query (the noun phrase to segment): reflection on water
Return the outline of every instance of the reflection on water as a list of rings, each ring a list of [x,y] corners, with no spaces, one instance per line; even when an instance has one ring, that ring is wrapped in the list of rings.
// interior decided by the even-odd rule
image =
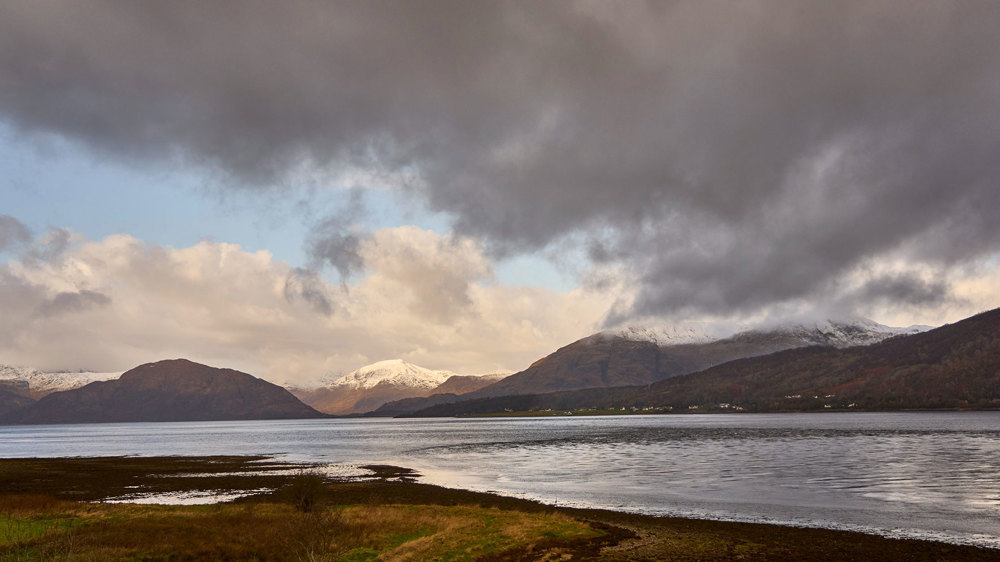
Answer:
[[[478,490],[490,490],[562,504],[594,506],[665,515],[678,515],[868,530],[896,536],[916,536],[1000,547],[1000,412],[970,413],[707,415],[524,419],[326,420],[0,427],[0,456],[43,456],[269,454],[287,459],[342,463],[390,463],[419,469],[429,482]]]

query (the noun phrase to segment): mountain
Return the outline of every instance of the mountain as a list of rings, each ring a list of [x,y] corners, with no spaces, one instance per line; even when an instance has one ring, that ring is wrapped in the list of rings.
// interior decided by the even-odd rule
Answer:
[[[363,367],[330,382],[325,387],[309,390],[295,390],[296,394],[302,401],[322,412],[339,415],[365,412],[376,408],[385,402],[415,396],[426,396],[456,373],[427,369],[399,359],[378,362]]]
[[[306,403],[322,412],[340,415],[368,412],[381,406],[385,403],[401,399],[427,396],[441,392],[463,393],[478,389],[498,380],[501,376],[487,375],[481,376],[459,375],[449,371],[428,369],[397,359],[378,362],[362,367],[317,389],[293,389],[293,393]]]
[[[30,397],[37,399],[54,392],[79,388],[92,382],[109,380],[118,378],[122,372],[61,371],[46,372],[31,368],[5,365],[0,365],[0,381],[20,381],[28,384]]]
[[[450,403],[461,400],[463,396],[510,376],[511,372],[501,372],[475,376],[465,376],[459,375],[451,377],[426,397],[412,397],[389,401],[366,414],[377,417],[390,417],[402,415],[435,405]]]
[[[602,331],[597,334],[606,338],[621,338],[633,341],[647,341],[661,346],[710,343],[721,338],[705,327],[700,325],[682,324],[675,325],[667,324],[655,324],[651,325],[628,325]]]
[[[435,388],[457,373],[448,371],[427,369],[399,359],[377,362],[363,367],[331,382],[329,386],[340,386],[352,388],[369,389],[385,384],[415,388],[431,389]]]
[[[20,381],[14,381],[0,380],[0,418],[35,402],[35,400],[28,395],[28,386],[26,382]]]
[[[455,375],[450,377],[437,387],[433,389],[433,394],[451,394],[460,395],[476,391],[484,387],[499,381],[513,374],[513,371],[502,371],[480,375]]]
[[[5,423],[39,424],[60,423],[131,422],[307,418],[322,417],[321,413],[302,403],[286,390],[263,380],[235,370],[214,368],[182,359],[175,359],[141,365],[124,373],[116,380],[92,382],[80,388],[52,393],[25,408],[12,412],[2,418]]]
[[[812,346],[785,350],[766,355],[736,360],[694,373],[641,386],[480,399],[430,407],[415,413],[421,416],[463,415],[511,410],[638,409],[667,409],[675,411],[798,411],[839,409],[897,410],[902,409],[1000,409],[1000,308],[929,331],[890,338],[872,344],[852,347]]]
[[[869,344],[907,333],[917,333],[926,327],[892,328],[862,318],[849,321],[826,321],[807,324],[800,323],[741,332],[726,338],[714,338],[708,333],[694,328],[644,327],[627,327],[597,333],[572,343],[537,361],[526,369],[479,390],[462,395],[461,401],[500,396],[537,394],[589,388],[605,388],[648,384],[673,377],[695,372],[736,359],[764,355],[782,350],[817,345],[839,347]],[[423,401],[415,400],[393,405],[392,414],[418,410],[448,401],[439,397]]]
[[[759,340],[766,338],[780,339],[792,345],[788,349],[810,345],[829,346],[842,348],[874,344],[895,336],[916,334],[930,330],[932,326],[917,325],[908,327],[890,327],[865,318],[856,318],[848,320],[826,320],[808,323],[796,323],[772,326],[768,328],[744,331],[729,339]]]

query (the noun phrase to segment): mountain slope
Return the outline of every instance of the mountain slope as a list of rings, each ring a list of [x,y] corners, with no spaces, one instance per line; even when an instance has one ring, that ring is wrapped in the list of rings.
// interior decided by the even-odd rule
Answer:
[[[374,363],[360,368],[346,375],[331,382],[328,386],[338,386],[352,388],[370,389],[380,385],[387,385],[431,389],[435,388],[456,374],[449,371],[427,369],[399,359],[393,359]]]
[[[745,403],[747,408],[757,410],[806,409],[830,406],[878,409],[927,408],[1000,408],[1000,308],[924,333],[889,339],[872,345],[842,349],[802,349],[730,363],[675,381],[665,381],[651,386],[648,400],[669,399],[677,405],[686,402],[708,406],[719,403]]]
[[[387,417],[396,416],[439,404],[451,403],[463,399],[463,396],[510,376],[509,372],[502,372],[476,376],[454,376],[433,391],[433,393],[425,397],[416,397],[404,398],[387,402],[367,413],[372,416],[379,417]]]
[[[841,347],[872,343],[905,333],[920,331],[922,327],[906,329],[892,328],[867,320],[853,320],[849,322],[829,321],[742,332],[727,338],[713,340],[707,334],[693,330],[658,328],[625,328],[597,333],[572,343],[537,361],[526,369],[482,389],[461,396],[462,400],[514,395],[537,394],[589,388],[608,388],[622,386],[642,385],[698,371],[736,359],[764,355],[778,351],[814,345]],[[422,401],[416,400],[394,405],[397,416],[401,411],[415,411],[447,400],[438,399]]]
[[[59,371],[48,372],[26,367],[18,367],[6,365],[0,365],[0,381],[20,381],[29,385],[29,395],[33,398],[38,399],[53,392],[79,388],[92,382],[109,380],[118,378],[122,372]]]
[[[499,372],[480,375],[454,375],[432,390],[434,394],[452,394],[459,395],[476,391],[489,385],[497,382],[513,374],[512,372]]]
[[[320,413],[302,403],[283,388],[239,371],[215,368],[182,359],[175,359],[142,365],[126,372],[116,380],[94,382],[80,388],[50,394],[31,405],[6,416],[4,422],[25,424],[213,420],[276,419],[322,417]]]
[[[35,402],[32,398],[26,396],[7,387],[0,385],[0,419]]]
[[[293,389],[296,396],[317,410],[327,413],[341,415],[368,412],[376,409],[388,402],[415,397],[424,397],[437,393],[462,393],[481,388],[507,375],[486,375],[482,376],[458,375],[449,371],[427,369],[399,359],[378,362],[358,369],[317,389]]]
[[[645,386],[590,390],[487,399],[436,406],[417,412],[422,416],[461,415],[509,410],[608,408],[668,408],[678,411],[731,411],[735,409],[752,411],[810,410],[832,408],[888,410],[914,408],[1000,408],[1000,308],[926,332],[888,339],[871,345],[845,348],[815,346],[785,350],[764,356],[740,359],[699,372],[661,381]]]

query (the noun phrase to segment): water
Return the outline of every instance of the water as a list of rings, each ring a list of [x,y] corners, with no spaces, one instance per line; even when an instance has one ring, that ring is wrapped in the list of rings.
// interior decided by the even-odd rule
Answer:
[[[570,418],[442,419],[401,420],[377,419],[62,425],[0,427],[0,457],[258,454],[274,455],[283,459],[344,464],[387,463],[421,470],[424,482],[537,499],[555,504],[606,508],[645,513],[858,530],[892,536],[922,538],[1000,548],[1000,412],[971,413],[801,414],[637,416]]]

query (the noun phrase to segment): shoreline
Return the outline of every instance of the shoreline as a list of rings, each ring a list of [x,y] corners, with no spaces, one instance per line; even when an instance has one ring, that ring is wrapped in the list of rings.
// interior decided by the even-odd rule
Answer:
[[[454,420],[504,418],[561,418],[663,416],[702,416],[731,415],[746,416],[784,414],[893,414],[920,413],[1000,413],[1000,407],[988,408],[956,408],[868,409],[852,408],[768,410],[705,409],[691,410],[638,411],[608,410],[532,410],[437,416],[417,416],[412,413],[377,415],[371,413],[351,414],[325,414],[321,416],[302,418],[190,419],[144,421],[51,422],[35,423],[0,423],[0,429],[8,428],[144,424],[256,422],[334,420]]]
[[[823,409],[758,410],[706,409],[691,410],[648,411],[598,410],[585,409],[581,410],[535,410],[470,414],[443,417],[439,419],[513,418],[590,417],[625,416],[684,416],[707,415],[741,415],[798,414],[865,414],[920,413],[957,413],[1000,412],[1000,408],[971,408],[967,409],[953,408],[921,409],[888,409],[884,410],[864,409],[823,408]],[[393,416],[394,419],[435,419],[406,415]],[[388,416],[367,416],[371,417],[390,417]]]
[[[480,493],[539,503],[558,509],[607,512],[643,517],[662,519],[705,521],[724,523],[773,526],[792,529],[819,530],[861,534],[891,540],[908,540],[978,548],[990,551],[996,551],[1000,561],[1000,534],[997,541],[989,543],[978,542],[974,539],[964,539],[959,536],[942,534],[933,536],[931,531],[913,532],[906,529],[892,529],[869,526],[842,524],[830,521],[812,523],[801,521],[734,514],[716,514],[708,512],[683,511],[667,509],[657,512],[636,508],[590,505],[583,502],[564,502],[535,497],[525,493],[518,493],[499,490],[480,490],[428,484],[434,486],[474,493]]]
[[[743,557],[758,559],[1000,560],[1000,549],[913,538],[893,538],[858,531],[782,525],[771,522],[747,522],[650,515],[605,509],[552,505],[529,499],[420,483],[417,471],[386,465],[366,465],[367,475],[347,474],[324,477],[325,510],[340,506],[353,506],[365,513],[378,508],[432,510],[465,508],[544,519],[558,517],[573,521],[594,536],[524,541],[475,559],[532,559],[549,550],[587,559],[622,560],[675,558],[698,560],[719,560]],[[321,465],[285,462],[262,456],[228,457],[176,457],[100,457],[0,459],[0,501],[26,497],[46,497],[83,506],[138,491],[180,492],[210,488],[217,493],[252,492],[215,509],[246,509],[288,502],[282,494],[303,475],[320,474]],[[166,506],[158,510],[197,509],[190,506]],[[139,509],[135,504],[118,504],[122,510]],[[0,559],[6,553],[0,542]],[[465,515],[474,519],[479,511]]]
[[[541,497],[529,493],[474,487],[455,487],[440,483],[419,482],[426,485],[476,494],[485,494],[538,503],[559,509],[593,512],[606,512],[658,519],[704,521],[725,524],[741,524],[770,526],[794,529],[831,531],[866,535],[889,540],[907,540],[977,548],[996,552],[1000,561],[1000,532],[996,535],[970,534],[967,538],[960,535],[949,535],[943,532],[934,537],[934,531],[855,525],[827,520],[807,521],[771,518],[763,516],[743,515],[734,512],[724,513],[685,511],[666,508],[659,510],[621,506],[596,505],[583,501],[570,501]],[[418,466],[414,472],[421,473]]]

